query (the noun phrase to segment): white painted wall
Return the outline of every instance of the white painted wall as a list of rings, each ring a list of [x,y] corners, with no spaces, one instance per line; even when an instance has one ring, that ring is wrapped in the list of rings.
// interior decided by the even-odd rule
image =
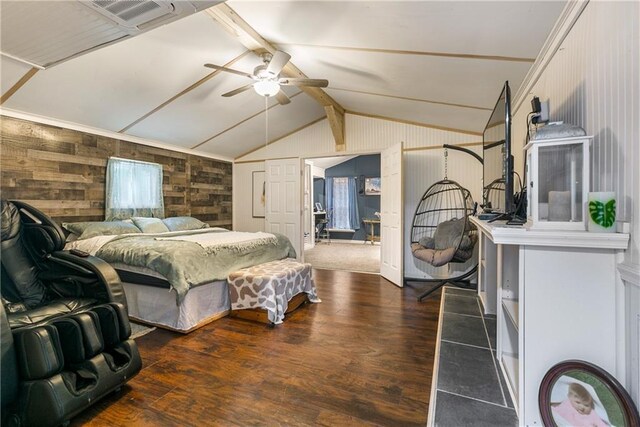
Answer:
[[[417,126],[355,115],[346,114],[346,136],[347,151],[338,153],[342,155],[367,154],[378,152],[398,142],[404,141],[405,149],[446,144],[456,144],[478,142],[482,140],[481,136],[465,134]],[[237,203],[243,204],[250,199],[250,195],[243,198],[239,193],[250,192],[251,170],[263,170],[263,160],[269,158],[335,156],[333,136],[327,121],[324,120],[238,160],[258,160],[260,163],[242,163],[234,165],[234,229],[246,231],[256,227],[258,223],[251,218],[251,210],[242,209]],[[417,151],[405,151],[404,156],[404,204],[405,242],[410,242],[410,228],[417,203],[430,185],[444,177],[443,149],[430,149]],[[449,178],[455,180],[470,190],[476,202],[481,200],[481,187],[482,167],[480,163],[470,156],[457,152],[449,151]],[[445,267],[435,268],[413,257],[407,248],[404,259],[405,276],[420,278],[444,277],[449,273]],[[465,269],[469,266],[463,264],[455,269]],[[475,146],[474,150],[481,153],[481,146]],[[245,183],[249,186],[241,187]]]
[[[312,163],[311,170],[312,178],[324,178],[325,176],[325,169],[314,165],[313,164],[312,160],[311,162]]]
[[[602,2],[590,1],[542,72],[534,76],[533,85],[514,115],[513,139],[517,170],[521,172],[523,158],[521,149],[526,133],[526,115],[529,111],[529,101],[533,95],[550,102],[550,118],[582,126],[594,139],[591,151],[591,191],[616,191],[618,200],[618,218],[631,224],[631,240],[629,249],[625,252],[623,266],[636,274],[627,275],[626,296],[626,334],[626,372],[627,387],[633,394],[636,403],[640,403],[640,291],[630,281],[638,281],[640,266],[640,157],[640,4],[636,2]]]
[[[239,164],[233,164],[233,188],[232,192],[233,208],[233,229],[239,231],[247,231],[251,232],[264,231],[265,227],[264,218],[252,218],[252,173],[255,171],[265,171],[264,161],[259,162]]]

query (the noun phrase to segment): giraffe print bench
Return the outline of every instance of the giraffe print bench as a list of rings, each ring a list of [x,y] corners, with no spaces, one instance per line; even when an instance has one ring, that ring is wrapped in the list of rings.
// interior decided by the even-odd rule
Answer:
[[[290,258],[286,258],[242,269],[229,274],[228,278],[232,315],[255,320],[268,320],[269,323],[278,324],[282,323],[286,314],[308,300],[315,303],[321,302],[317,295],[315,285],[312,277],[311,264],[304,264]],[[266,310],[266,318],[263,316]]]

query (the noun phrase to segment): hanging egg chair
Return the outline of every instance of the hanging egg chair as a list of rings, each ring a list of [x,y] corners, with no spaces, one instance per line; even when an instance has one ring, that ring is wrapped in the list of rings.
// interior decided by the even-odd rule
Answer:
[[[445,178],[431,185],[423,195],[416,208],[412,223],[411,234],[411,249],[413,256],[435,267],[445,266],[451,263],[464,263],[472,258],[474,250],[478,237],[476,228],[469,220],[469,216],[474,213],[475,205],[470,192],[456,182],[447,178],[445,166]],[[461,287],[469,288],[470,284],[464,281],[475,273],[477,269],[477,264],[471,270],[461,275],[444,279],[419,279],[405,278],[405,282],[428,282],[437,284],[417,297],[420,301],[441,287],[448,283]],[[445,165],[446,165],[447,154],[445,148]]]

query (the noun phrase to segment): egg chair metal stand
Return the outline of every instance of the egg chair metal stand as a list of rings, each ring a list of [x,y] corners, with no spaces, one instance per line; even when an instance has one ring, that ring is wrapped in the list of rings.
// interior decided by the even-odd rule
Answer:
[[[475,227],[469,220],[469,216],[475,213],[476,207],[470,192],[455,181],[447,179],[447,165],[448,149],[461,151],[471,155],[482,163],[482,159],[477,154],[464,148],[445,145],[445,178],[431,185],[423,195],[416,208],[412,222],[411,235],[411,247],[413,256],[435,267],[448,266],[453,263],[465,263],[472,258],[477,238],[477,231]],[[410,282],[431,283],[435,285],[422,292],[418,297],[418,302],[423,300],[446,284],[451,284],[457,287],[468,289],[474,287],[469,280],[476,272],[478,267],[477,263],[471,269],[458,275],[451,277],[439,279],[431,279],[404,277],[405,286],[413,287]]]

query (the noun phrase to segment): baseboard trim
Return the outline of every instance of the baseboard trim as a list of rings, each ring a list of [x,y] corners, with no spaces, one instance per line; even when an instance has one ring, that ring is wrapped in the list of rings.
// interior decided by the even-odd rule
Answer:
[[[341,239],[333,237],[331,239],[331,243],[343,243],[354,244],[358,244],[362,245],[366,243],[370,244],[370,242],[369,241],[359,240]],[[323,239],[319,241],[321,242],[316,242],[316,246],[317,245],[321,243],[328,243],[328,241],[324,239]],[[381,242],[375,242],[374,244],[375,246],[379,246]]]

